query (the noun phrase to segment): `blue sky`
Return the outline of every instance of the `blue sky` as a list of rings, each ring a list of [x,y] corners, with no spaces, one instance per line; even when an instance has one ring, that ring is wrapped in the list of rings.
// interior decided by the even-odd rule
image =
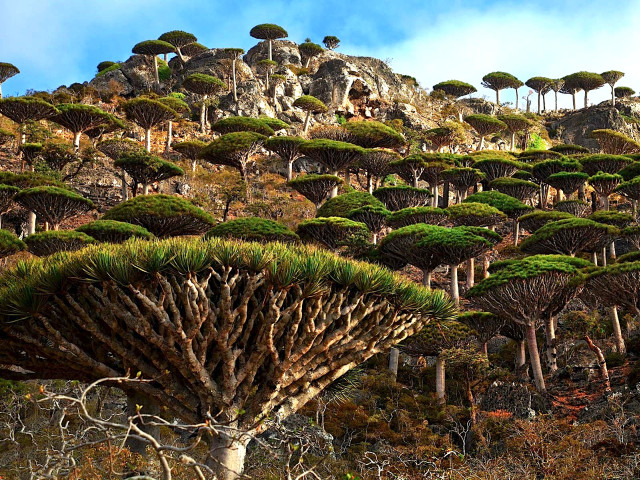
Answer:
[[[622,0],[605,4],[595,1],[540,1],[386,0],[295,0],[199,0],[0,0],[0,15],[3,20],[0,32],[0,60],[14,63],[23,72],[3,84],[4,95],[23,94],[26,89],[51,90],[61,85],[92,79],[96,64],[103,60],[127,60],[134,44],[143,40],[155,38],[167,30],[182,29],[193,33],[208,47],[251,47],[256,41],[247,34],[256,23],[278,23],[287,29],[291,40],[302,42],[307,36],[319,43],[327,33],[342,38],[340,52],[389,59],[394,70],[415,76],[428,89],[438,81],[456,78],[473,84],[479,89],[478,96],[494,94],[479,85],[483,74],[495,70],[509,71],[524,80],[536,75],[557,77],[580,70],[600,72],[611,69],[626,71],[626,77],[619,83],[640,91],[640,63],[636,61],[640,40],[640,0]],[[608,92],[606,87],[590,95],[593,102],[607,99]],[[513,92],[504,92],[501,101],[514,101]]]

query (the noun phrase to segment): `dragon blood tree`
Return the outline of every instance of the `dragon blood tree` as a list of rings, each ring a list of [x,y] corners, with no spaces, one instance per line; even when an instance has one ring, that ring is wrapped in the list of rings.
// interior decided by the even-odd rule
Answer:
[[[424,154],[423,156],[426,161],[421,177],[430,187],[432,196],[431,201],[431,206],[435,208],[439,206],[438,197],[439,199],[439,185],[444,182],[443,172],[453,166],[452,156],[444,154],[433,153],[435,154]]]
[[[179,118],[183,118],[190,116],[191,112],[190,108],[186,102],[179,97],[184,97],[184,94],[178,93],[173,93],[166,97],[159,98],[158,101],[164,104],[176,112]],[[165,144],[165,153],[170,150],[173,139],[173,118],[167,122],[167,138]]]
[[[468,203],[472,202],[488,204],[499,210],[505,214],[513,221],[514,245],[517,245],[519,240],[519,228],[518,218],[529,211],[533,210],[533,208],[523,203],[517,199],[509,195],[495,191],[484,191],[473,194],[463,201],[463,203]]]
[[[429,201],[431,197],[431,193],[425,189],[416,188],[405,185],[401,185],[393,187],[386,187],[380,188],[374,191],[373,196],[380,200],[390,211],[395,211],[407,208],[425,206]]]
[[[339,47],[340,41],[340,40],[337,36],[329,35],[324,37],[322,41],[325,46],[328,50],[333,50]]]
[[[203,149],[207,146],[207,143],[197,140],[190,140],[177,143],[172,145],[173,150],[179,153],[183,157],[189,160],[192,168],[192,172],[195,172],[197,164],[197,160],[198,156]]]
[[[636,177],[628,181],[623,182],[616,188],[616,192],[630,200],[632,205],[632,215],[635,219],[637,216],[637,209],[638,201],[640,201],[640,177]]]
[[[375,121],[352,121],[344,124],[343,127],[351,136],[351,142],[364,148],[389,148],[391,149],[403,147],[406,143],[405,139],[402,135],[392,128],[382,123]]]
[[[552,159],[544,160],[534,164],[532,168],[532,175],[535,181],[540,184],[540,207],[545,209],[548,203],[549,187],[545,180],[552,174],[563,172],[576,172],[582,169],[581,163],[576,160],[572,160],[559,158],[557,159]]]
[[[336,251],[344,247],[351,249],[357,248],[367,244],[368,240],[371,236],[366,224],[348,219],[343,217],[320,217],[303,221],[298,224],[296,232],[302,241],[321,245],[328,249]]]
[[[555,211],[568,213],[576,217],[585,217],[591,209],[591,207],[589,203],[579,200],[567,200],[558,202],[553,205]]]
[[[474,335],[478,340],[480,342],[483,354],[488,358],[487,342],[499,334],[505,323],[505,320],[489,312],[471,311],[461,313],[457,318],[457,321],[469,327],[474,333]]]
[[[297,177],[286,184],[311,201],[315,206],[317,211],[333,189],[339,187],[344,182],[339,177],[332,175],[306,174]]]
[[[597,140],[604,154],[621,155],[640,153],[640,144],[625,134],[609,129],[598,129],[591,132],[591,136]]]
[[[366,172],[367,191],[372,194],[375,189],[380,187],[381,181],[388,175],[392,173],[390,163],[402,159],[399,154],[391,150],[379,148],[367,149],[364,154],[360,156],[356,166],[360,169]]]
[[[225,165],[236,169],[239,171],[242,181],[246,183],[248,175],[248,171],[247,167],[251,156],[255,155],[262,147],[267,137],[254,132],[236,132],[224,135],[216,139],[208,145],[199,153],[199,157],[215,165]],[[247,184],[247,196],[249,196],[249,190]]]
[[[480,143],[477,150],[482,150],[484,147],[484,140],[487,135],[494,134],[507,129],[507,125],[503,122],[492,116],[481,114],[473,114],[475,115],[470,115],[464,118],[464,121],[474,129],[480,137]]]
[[[443,178],[452,185],[457,197],[458,203],[466,198],[470,188],[476,187],[479,182],[485,178],[485,174],[479,170],[471,167],[453,167],[442,172]]]
[[[26,249],[26,244],[13,234],[6,230],[0,229],[0,259],[14,254],[18,252]]]
[[[548,149],[529,149],[522,152],[518,155],[520,161],[527,163],[533,163],[551,159],[562,159],[562,155],[555,151]]]
[[[619,230],[614,227],[583,218],[572,218],[553,222],[549,222],[523,241],[520,247],[525,253],[536,254],[556,254],[574,256],[579,252],[591,252],[607,244],[611,237],[619,234]]]
[[[389,165],[393,173],[395,173],[401,177],[406,183],[418,189],[418,183],[426,166],[427,161],[424,155],[420,154],[413,154],[401,159],[392,161]]]
[[[482,80],[482,86],[486,88],[494,90],[496,93],[496,104],[500,107],[500,99],[499,94],[501,90],[508,88],[513,88],[515,91],[516,100],[515,109],[518,110],[518,89],[523,86],[523,82],[514,76],[506,72],[496,71],[498,72],[492,72],[484,76]]]
[[[122,169],[131,176],[133,181],[132,188],[132,193],[135,198],[139,185],[142,185],[142,195],[148,195],[150,184],[178,176],[184,175],[184,170],[171,162],[162,159],[144,152],[145,153],[136,153],[123,156],[114,162],[114,166]]]
[[[611,95],[612,105],[615,106],[615,97],[616,99],[615,90],[615,85],[625,74],[620,71],[611,70],[601,73],[601,76],[604,80],[611,88]]]
[[[537,109],[537,113],[541,114],[542,110],[541,105],[541,99],[544,100],[544,95],[550,91],[553,80],[549,78],[545,77],[533,77],[525,82],[525,85],[529,87],[537,93],[537,98],[538,102]],[[546,108],[543,109],[546,110]]]
[[[569,144],[562,144],[551,147],[550,150],[566,156],[570,155],[574,155],[585,154],[589,153],[589,149],[585,147],[579,145]]]
[[[250,31],[250,36],[257,39],[266,40],[268,43],[268,60],[273,60],[272,47],[273,40],[289,37],[286,30],[280,26],[275,24],[260,24],[253,27]]]
[[[450,289],[452,298],[458,306],[460,299],[458,281],[458,268],[460,264],[482,254],[491,249],[503,239],[500,235],[490,230],[480,227],[469,227],[465,226],[449,228],[435,226],[431,226],[430,231],[417,242],[416,248],[422,250],[428,249],[432,251],[435,258],[439,259],[440,263],[450,266],[451,282]],[[473,283],[473,277],[470,282]]]
[[[365,153],[365,149],[356,145],[345,142],[322,139],[314,139],[301,144],[300,150],[303,154],[322,165],[328,170],[330,174],[337,176],[340,171],[346,169],[356,161],[359,157]],[[332,198],[337,195],[337,188],[333,189],[331,195]]]
[[[0,99],[0,114],[8,118],[18,124],[18,130],[21,136],[21,144],[26,143],[26,133],[24,130],[24,123],[31,121],[36,121],[46,119],[51,117],[57,113],[57,109],[52,105],[39,98],[29,97],[12,97],[10,98]]]
[[[0,62],[0,99],[2,99],[2,90],[1,88],[3,83],[10,78],[20,73],[20,71],[17,67],[10,63],[4,62]]]
[[[613,226],[620,230],[624,229],[633,223],[636,219],[631,215],[623,212],[600,210],[588,215],[588,219],[600,223]],[[616,259],[615,238],[612,238],[609,246],[610,258]],[[603,259],[603,265],[606,266],[606,246],[602,251]]]
[[[25,188],[16,194],[14,198],[16,202],[26,209],[35,212],[39,217],[50,225],[53,230],[58,230],[60,225],[64,220],[91,210],[95,207],[92,201],[72,191],[65,188],[50,186],[41,186],[39,187]]]
[[[305,112],[306,112],[303,129],[303,133],[306,135],[309,125],[310,118],[312,113],[324,113],[328,110],[326,105],[320,100],[310,95],[304,95],[294,100],[293,106],[299,108]]]
[[[163,34],[157,39],[170,44],[174,47],[176,53],[181,61],[185,62],[186,60],[182,51],[185,46],[198,42],[196,36],[190,33],[183,31],[177,30],[173,30],[175,31],[170,31]],[[167,60],[165,53],[165,61]]]
[[[449,80],[433,85],[433,91],[439,90],[443,92],[448,96],[457,99],[475,92],[478,90],[472,85],[461,81],[455,80]]]
[[[143,227],[152,234],[160,238],[188,235],[201,235],[207,232],[215,223],[213,218],[208,214],[188,201],[179,197],[167,195],[143,195],[131,199],[112,208],[105,213],[101,220],[112,220],[129,223]]]
[[[581,188],[583,188],[589,177],[589,175],[583,172],[560,172],[550,175],[546,179],[546,183],[557,190],[561,192],[568,197],[569,197]]]
[[[0,183],[0,230],[2,227],[2,215],[9,212],[12,208],[14,204],[13,200],[15,196],[20,190],[18,187],[12,185],[8,185]]]
[[[499,178],[510,177],[516,173],[522,166],[522,164],[518,162],[504,158],[496,157],[492,158],[483,158],[477,161],[473,164],[473,168],[481,171],[485,176],[485,181],[490,182]]]
[[[110,139],[98,143],[97,150],[112,160],[115,161],[125,156],[132,154],[138,154],[144,152],[145,150],[141,145],[134,141],[129,139]],[[123,170],[121,174],[121,192],[122,200],[125,201],[128,199],[128,190],[127,185],[126,172]]]
[[[428,207],[410,207],[390,213],[390,214],[387,218],[387,223],[391,228],[396,229],[415,224],[421,223],[435,225],[443,225],[449,220],[449,216],[447,210],[438,208]]]
[[[493,180],[489,183],[489,187],[499,192],[513,197],[522,202],[531,201],[534,196],[539,191],[539,186],[532,182],[515,178],[507,177],[502,177]]]
[[[250,117],[235,116],[233,117],[227,117],[218,121],[211,126],[212,130],[218,133],[223,134],[246,131],[254,132],[266,136],[274,135],[274,131],[264,123],[261,119]]]
[[[111,220],[96,220],[76,228],[76,232],[84,233],[99,242],[112,243],[122,243],[132,238],[147,239],[151,239],[155,237],[144,228],[140,226],[128,223]]]
[[[431,232],[434,226],[423,224],[415,224],[400,228],[391,232],[382,239],[379,246],[378,251],[381,260],[384,264],[398,269],[403,267],[407,264],[411,265],[422,271],[423,275],[423,285],[430,288],[431,284],[432,271],[441,264],[440,258],[436,256],[434,251],[425,246],[419,247],[417,246],[420,241]]]
[[[321,54],[325,50],[321,46],[315,43],[307,41],[303,43],[298,46],[299,51],[306,59],[304,67],[309,68],[310,63],[311,59]]]
[[[591,271],[587,277],[584,293],[597,299],[599,303],[611,307],[611,316],[618,352],[623,354],[627,351],[618,319],[617,312],[617,306],[625,306],[640,317],[640,262],[636,261],[618,263]]]
[[[178,115],[173,109],[162,102],[148,98],[139,97],[123,103],[123,109],[127,118],[145,130],[145,148],[147,152],[151,153],[151,130],[158,125],[173,120],[177,119]]]
[[[518,220],[522,228],[530,233],[535,233],[540,228],[550,222],[555,222],[555,221],[568,219],[574,217],[570,213],[558,211],[550,211],[536,210],[521,216]]]
[[[588,178],[588,182],[600,198],[603,206],[605,210],[609,210],[609,197],[623,181],[622,175],[599,172],[598,173]]]
[[[588,93],[603,86],[606,82],[604,78],[599,74],[591,72],[581,71],[564,77],[565,83],[564,89],[573,90],[574,93],[581,90],[584,91],[584,108],[588,108]],[[575,95],[574,97],[574,110],[575,108]]]
[[[365,224],[373,236],[372,241],[374,245],[378,243],[378,236],[387,225],[387,220],[391,212],[385,208],[368,205],[349,211],[346,217],[356,222],[360,222]]]
[[[158,63],[157,56],[175,52],[175,47],[170,43],[160,40],[149,40],[138,43],[134,46],[132,50],[133,53],[145,56],[152,59],[154,70],[154,74],[156,89],[160,83],[158,68]]]
[[[317,217],[341,217],[346,218],[347,214],[351,211],[366,205],[370,205],[378,207],[384,207],[384,204],[374,196],[365,192],[352,191],[347,193],[339,195],[326,201],[317,211]]]
[[[40,257],[48,256],[60,252],[70,252],[78,250],[96,242],[93,238],[83,233],[71,230],[64,231],[49,231],[33,234],[25,238],[25,242],[30,253]]]
[[[206,238],[216,237],[236,239],[245,241],[268,242],[272,242],[277,241],[285,243],[298,242],[300,239],[294,232],[284,225],[272,220],[256,217],[245,217],[220,223],[207,232]]]
[[[506,320],[521,326],[525,329],[526,337],[532,369],[537,390],[541,392],[546,390],[537,344],[536,331],[545,320],[560,312],[580,291],[577,280],[581,277],[581,268],[572,261],[552,256],[546,256],[526,258],[520,261],[513,261],[479,283],[466,294],[475,306]],[[553,324],[553,321],[546,320],[547,324]]]
[[[295,161],[303,155],[299,148],[304,144],[305,140],[300,137],[294,136],[274,136],[274,137],[267,139],[264,144],[265,148],[279,156],[282,161],[286,163],[286,175],[287,181],[291,181],[293,177],[293,165]]]
[[[507,128],[505,129],[511,134],[511,138],[510,149],[513,151],[515,148],[515,141],[516,135],[520,132],[527,134],[529,130],[533,127],[533,122],[524,116],[517,114],[506,114],[502,115],[497,115],[499,120],[506,124]]]
[[[181,49],[183,55],[190,58],[196,56],[209,50],[209,48],[197,42],[195,42],[184,46]]]
[[[633,96],[636,92],[632,88],[624,86],[619,86],[621,87],[615,87],[614,91],[615,97],[616,98],[623,99],[627,99]]]
[[[445,355],[443,355],[446,350],[458,347],[472,343],[475,338],[475,332],[464,324],[458,321],[452,320],[442,322],[434,322],[430,323],[419,332],[406,339],[400,346],[403,351],[411,355],[422,356],[436,356],[435,371],[436,369],[435,382],[436,394],[439,402],[446,403],[446,383],[445,379],[446,367]]]
[[[444,322],[454,315],[453,305],[442,292],[426,290],[374,265],[349,261],[320,250],[276,244],[263,245],[223,240],[176,239],[162,242],[137,242],[99,247],[31,266],[38,275],[22,275],[20,270],[11,271],[11,283],[3,286],[0,295],[1,364],[22,367],[27,378],[60,378],[86,381],[127,375],[134,370],[150,381],[113,385],[141,395],[187,423],[203,423],[212,417],[222,426],[209,442],[212,465],[221,480],[236,480],[242,475],[247,443],[267,418],[286,418],[353,367],[422,329],[430,320]]]
[[[50,120],[62,126],[72,132],[74,138],[73,143],[76,153],[80,146],[80,136],[86,131],[114,121],[120,122],[112,115],[97,107],[91,105],[79,104],[60,104],[56,106],[58,113],[51,117]]]
[[[200,127],[202,134],[206,133],[206,117],[207,99],[212,96],[214,96],[225,90],[226,84],[218,78],[210,75],[199,73],[193,73],[183,80],[182,87],[188,91],[201,96]]]
[[[629,157],[621,155],[603,154],[596,154],[592,155],[587,155],[580,158],[579,161],[581,163],[583,171],[591,176],[601,172],[615,174],[632,164],[633,160]]]
[[[241,56],[245,53],[245,49],[232,47],[230,48],[225,48],[224,51],[225,55],[231,64],[231,70],[232,90],[233,94],[234,102],[238,102],[237,88],[237,84],[236,65]]]

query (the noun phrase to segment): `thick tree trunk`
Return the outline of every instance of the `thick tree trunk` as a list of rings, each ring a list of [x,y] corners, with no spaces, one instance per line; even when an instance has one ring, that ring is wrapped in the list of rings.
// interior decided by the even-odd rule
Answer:
[[[514,245],[518,247],[520,232],[520,225],[517,219],[514,219]]]
[[[474,285],[475,275],[475,259],[473,258],[467,260],[466,284],[467,289],[471,289]]]
[[[439,198],[439,194],[438,185],[436,184],[432,189],[432,207],[437,208],[438,206]]]
[[[389,364],[389,369],[394,378],[397,378],[399,363],[399,356],[400,352],[398,348],[393,347],[390,349]]]
[[[374,189],[374,185],[373,178],[371,174],[367,174],[367,190],[369,194],[373,194]]]
[[[165,148],[165,152],[169,152],[172,142],[172,128],[173,122],[170,120],[168,123],[168,125],[167,138]]]
[[[483,279],[489,278],[490,274],[489,273],[490,262],[489,255],[488,253],[484,253],[482,257],[483,263]]]
[[[546,108],[546,95],[544,94],[542,94],[542,101],[543,105],[542,107],[544,112],[546,113],[547,109]]]
[[[303,132],[306,136],[306,134],[308,130],[309,122],[311,114],[310,110],[309,112],[308,110],[307,112],[304,123]]]
[[[145,133],[145,148],[147,152],[151,153],[151,128],[148,128]]]
[[[497,88],[496,93],[496,103],[499,108],[500,105],[500,92]]]
[[[291,181],[293,177],[293,161],[289,161],[287,165],[287,172],[286,177],[287,181]]]
[[[605,267],[607,266],[607,251],[606,247],[603,247],[601,252],[602,258],[602,266]]]
[[[586,90],[584,90],[584,108],[587,108],[588,104],[588,91]]]
[[[126,172],[123,170],[121,174],[121,191],[122,201],[124,201],[128,200],[128,187],[126,179]]]
[[[518,369],[525,365],[526,361],[526,346],[524,340],[519,340],[521,341],[517,341],[515,361],[517,370]]]
[[[481,139],[480,144],[478,150],[482,150],[484,147],[484,136],[481,136]]]
[[[27,235],[30,235],[35,233],[36,229],[36,216],[35,212],[31,211],[30,210],[28,214],[27,229]]]
[[[423,270],[422,273],[423,273],[423,277],[422,282],[425,287],[430,288],[431,288],[432,273],[431,270]]]
[[[270,38],[268,41],[268,58],[271,62],[272,60],[272,41]]]
[[[634,221],[636,221],[637,215],[637,204],[638,204],[637,200],[631,200],[632,210],[632,214]]]
[[[558,92],[556,91],[554,91],[555,103],[555,111],[559,110],[558,109]]]
[[[233,94],[234,102],[238,102],[237,92],[236,71],[236,58],[235,56],[232,60],[232,78]]]
[[[445,403],[445,361],[442,355],[438,355],[436,359],[435,369],[436,375],[436,380],[435,378],[436,386],[436,394],[438,399],[441,403]]]
[[[142,190],[143,195],[147,195],[149,191],[149,185],[148,183],[144,183],[143,186],[143,192]]]
[[[616,343],[618,353],[622,354],[626,354],[626,347],[620,324],[619,319],[617,305],[610,308],[611,321],[612,323],[614,336]]]
[[[603,196],[602,197],[603,207],[605,211],[609,211],[610,207],[609,196],[607,195]]]
[[[539,92],[537,92],[537,111],[538,115],[541,114],[541,93]]]
[[[519,104],[518,92],[518,88],[515,88],[515,94],[516,98],[515,105],[515,109],[518,110]]]
[[[244,471],[244,464],[246,455],[247,445],[250,439],[248,435],[241,436],[240,434],[228,435],[222,432],[210,441],[209,458],[206,464],[215,471],[219,480],[237,480],[241,478]]]
[[[543,392],[546,390],[544,378],[542,372],[541,364],[538,349],[536,335],[536,329],[534,325],[527,325],[525,328],[527,342],[532,371],[534,377],[536,388],[539,392]]]
[[[516,136],[515,132],[512,132],[511,139],[511,143],[510,150],[513,151],[515,150],[515,136]]]
[[[203,96],[200,115],[200,129],[202,134],[206,133],[205,123],[206,123],[205,115],[206,111],[206,107],[205,102],[206,104],[207,95],[203,95]]]
[[[197,165],[197,161],[195,158],[193,161],[192,159],[191,166],[192,172],[195,172],[196,170]]]
[[[616,258],[616,252],[615,245],[615,241],[612,241],[609,245],[609,257],[615,260]]]
[[[615,92],[614,85],[611,85],[612,104],[612,106],[615,106]],[[0,97],[1,99],[1,94]]]
[[[159,78],[158,67],[157,56],[155,55],[153,56],[154,68],[154,74],[156,85],[156,87],[159,87],[159,82],[160,84]]]
[[[576,92],[572,93],[573,109],[574,110],[576,110],[576,97],[575,93]]]
[[[443,197],[442,195],[443,203],[443,208],[447,208],[449,207],[450,199],[449,200],[450,194],[450,183],[446,181],[445,181],[443,185]]]
[[[557,350],[556,343],[555,326],[554,322],[553,317],[545,318],[545,329],[546,347],[546,351],[547,363],[551,372],[555,372],[557,369]]]
[[[336,187],[333,187],[330,194],[330,198],[333,198],[337,196],[338,194],[338,186],[334,186]],[[338,171],[334,171],[330,173],[335,176],[338,176]]]
[[[587,343],[590,350],[594,352],[597,358],[603,380],[605,383],[605,390],[610,391],[611,389],[609,376],[605,358],[600,348],[594,344],[588,335],[586,335],[585,340]]]
[[[74,150],[76,153],[79,151],[80,146],[80,142],[81,132],[75,132],[74,134],[74,138],[73,142]]]
[[[597,254],[596,252],[592,252],[591,254],[591,258],[592,264],[593,262],[596,267],[598,264]]]
[[[459,298],[458,275],[458,265],[450,265],[451,275],[451,279],[450,283],[451,291],[451,297],[454,301],[456,305],[459,305]]]

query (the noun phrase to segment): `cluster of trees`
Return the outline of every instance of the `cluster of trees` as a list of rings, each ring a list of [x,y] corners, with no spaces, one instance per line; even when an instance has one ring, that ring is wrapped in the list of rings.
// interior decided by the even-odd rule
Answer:
[[[445,367],[462,364],[471,416],[475,422],[474,381],[489,368],[486,343],[498,334],[517,341],[516,368],[525,365],[527,349],[536,389],[545,391],[545,373],[557,370],[556,319],[574,297],[609,310],[617,352],[626,352],[618,310],[640,315],[639,263],[640,236],[636,215],[640,192],[640,145],[624,135],[606,129],[592,132],[603,152],[594,155],[574,144],[517,153],[483,150],[484,138],[504,130],[514,136],[531,128],[531,121],[522,115],[470,115],[464,119],[480,136],[480,150],[468,155],[410,152],[406,138],[390,124],[364,120],[309,129],[311,115],[328,110],[320,100],[305,94],[293,103],[307,115],[299,130],[278,119],[234,116],[212,123],[213,141],[187,139],[172,143],[172,125],[192,112],[184,94],[146,95],[121,103],[119,116],[91,105],[72,103],[53,105],[34,97],[0,99],[0,114],[16,123],[18,153],[27,171],[0,171],[0,216],[19,206],[28,213],[29,229],[22,238],[0,228],[0,258],[26,250],[48,260],[20,263],[0,276],[0,377],[11,379],[69,379],[89,382],[138,372],[149,381],[119,387],[142,408],[163,407],[167,413],[193,425],[214,419],[224,426],[209,441],[211,465],[224,480],[240,478],[248,441],[267,419],[288,417],[356,365],[400,343],[406,353],[436,357],[436,393],[445,402]],[[297,192],[314,204],[316,216],[289,227],[267,218],[247,217],[220,221],[188,199],[176,195],[150,194],[152,185],[186,174],[177,157],[198,174],[197,162],[236,169],[245,185],[247,202],[251,202],[252,163],[267,151],[279,163],[291,195]],[[99,219],[62,231],[67,221],[97,208],[68,183],[89,162],[108,164],[122,181],[122,202],[106,210]],[[202,50],[193,35],[175,30],[136,45],[133,52],[153,58],[156,85],[160,85],[157,56],[174,52],[181,60]],[[588,92],[607,82],[613,89],[622,72],[606,72],[597,78],[579,73],[548,84],[539,76],[525,83],[543,99],[546,91]],[[201,134],[207,133],[207,101],[227,88],[220,79],[201,73],[186,76],[180,87],[199,98]],[[45,120],[66,128],[73,141],[29,142],[26,125]],[[288,33],[275,24],[254,26],[250,35],[268,42],[268,62],[273,62],[272,43]],[[524,84],[502,71],[484,77],[483,84],[497,92]],[[449,80],[433,87],[457,98],[476,91],[471,85]],[[442,127],[424,133],[437,148],[451,146],[456,134]],[[517,258],[490,262],[510,234],[518,253]],[[164,156],[152,151],[153,128],[167,128]],[[121,136],[130,127],[125,120],[144,130],[144,144]],[[308,63],[322,48],[308,41],[299,46]],[[304,156],[315,166],[295,177],[295,162]],[[391,271],[421,271],[422,285]],[[627,202],[629,212],[610,211],[612,197]],[[620,239],[633,246],[632,252],[616,258]],[[448,294],[434,288],[445,274]],[[324,37],[328,49],[339,46],[337,37]],[[0,64],[0,81],[15,71]],[[545,348],[537,346],[539,329],[544,329]],[[93,146],[81,149],[83,133]],[[5,144],[15,133],[0,131]],[[241,49],[228,49],[234,63]],[[478,260],[482,279],[475,283]],[[529,235],[520,243],[521,230]]]
[[[572,95],[573,109],[576,110],[576,94],[584,91],[584,108],[588,107],[588,93],[607,85],[611,88],[611,101],[614,106],[617,98],[629,98],[635,94],[634,90],[626,86],[615,87],[624,74],[620,71],[611,70],[600,74],[592,72],[581,71],[556,79],[539,76],[533,77],[524,82],[511,74],[499,71],[489,73],[482,78],[481,86],[496,91],[496,104],[500,106],[500,91],[507,89],[514,89],[516,98],[515,109],[519,108],[519,89],[525,85],[537,94],[537,110],[539,114],[546,109],[546,94],[554,91],[555,105],[555,110],[558,110],[558,93]],[[433,91],[442,91],[445,95],[457,99],[478,91],[473,85],[457,80],[449,80],[433,85]],[[526,109],[529,111],[529,104]]]

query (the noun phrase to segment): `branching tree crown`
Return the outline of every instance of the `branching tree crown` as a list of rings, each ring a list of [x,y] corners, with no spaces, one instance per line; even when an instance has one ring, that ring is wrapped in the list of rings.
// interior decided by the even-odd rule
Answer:
[[[95,240],[90,236],[80,232],[71,230],[63,231],[48,231],[29,235],[25,238],[25,242],[30,253],[39,257],[49,256],[61,252],[72,252],[83,248],[88,245],[95,243]]]
[[[524,240],[521,245],[521,250],[527,253],[540,254],[557,254],[574,256],[580,251],[593,251],[597,248],[602,246],[613,236],[619,234],[619,230],[614,227],[602,224],[583,218],[574,218],[547,223],[532,235]]]
[[[265,136],[269,136],[274,135],[274,131],[260,119],[249,117],[234,116],[236,117],[229,117],[219,120],[211,126],[212,130],[222,134],[237,132],[248,131],[255,132]]]
[[[349,212],[355,209],[368,205],[384,208],[384,204],[371,194],[363,192],[354,191],[348,193],[342,194],[330,199],[319,208],[317,212],[317,217],[346,217]]]
[[[491,72],[483,77],[482,82],[482,86],[493,90],[496,92],[496,103],[500,105],[499,91],[504,89],[511,88],[517,89],[523,85],[521,81],[511,74],[504,72]]]
[[[448,96],[455,98],[459,98],[476,92],[477,90],[473,85],[457,80],[450,80],[441,82],[433,86],[433,90],[435,91],[439,90],[443,92]]]
[[[568,219],[574,217],[570,213],[558,211],[550,211],[536,210],[536,211],[522,215],[518,220],[521,227],[531,233],[533,233],[548,223]]]
[[[13,234],[6,230],[0,229],[0,259],[14,254],[18,252],[26,249],[26,244]]]
[[[405,145],[406,141],[402,135],[392,128],[382,123],[375,121],[352,121],[344,124],[343,126],[350,134],[352,139],[351,142],[365,148],[399,148]]]
[[[217,225],[207,232],[206,237],[215,237],[230,238],[248,241],[267,242],[278,241],[287,243],[299,241],[299,237],[290,229],[284,225],[275,221],[267,219],[255,217],[241,218],[224,222]]]
[[[112,220],[98,220],[88,223],[76,228],[76,231],[90,236],[99,242],[114,243],[121,243],[132,238],[147,239],[152,239],[154,236],[143,227],[124,222]]]
[[[23,189],[14,197],[16,202],[25,208],[36,213],[44,221],[49,222],[54,230],[58,229],[62,221],[73,216],[89,211],[95,207],[91,201],[74,192],[67,189],[53,186],[41,186]]]

